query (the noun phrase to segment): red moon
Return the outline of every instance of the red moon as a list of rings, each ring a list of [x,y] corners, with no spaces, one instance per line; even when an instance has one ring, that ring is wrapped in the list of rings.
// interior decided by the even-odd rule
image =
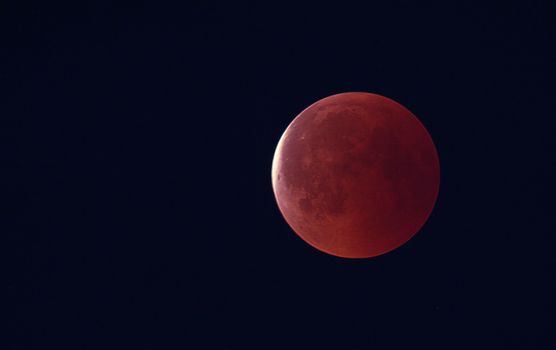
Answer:
[[[305,242],[322,251],[332,255],[348,258],[365,258],[377,256],[393,250],[404,244],[420,230],[427,220],[435,204],[439,189],[440,171],[438,155],[432,139],[423,124],[407,109],[393,100],[372,93],[350,92],[330,96],[314,103],[299,114],[286,129],[277,146],[272,165],[272,185],[279,209],[290,226]]]

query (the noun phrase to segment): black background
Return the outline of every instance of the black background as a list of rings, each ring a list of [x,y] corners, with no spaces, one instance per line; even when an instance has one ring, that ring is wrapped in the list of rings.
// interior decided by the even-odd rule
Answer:
[[[423,2],[377,1],[286,6],[283,2],[120,2],[80,1],[36,4],[23,1],[1,4],[2,111],[2,234],[8,238],[5,288],[9,293],[8,349],[409,349],[553,349],[556,345],[556,268],[554,202],[556,107],[554,76],[555,12],[550,0],[518,2]],[[414,112],[425,123],[437,146],[441,162],[441,189],[436,208],[422,231],[403,247],[375,259],[349,260],[323,254],[298,239],[279,214],[270,185],[270,168],[275,144],[290,121],[308,105],[325,96],[346,91],[369,91],[393,98]]]

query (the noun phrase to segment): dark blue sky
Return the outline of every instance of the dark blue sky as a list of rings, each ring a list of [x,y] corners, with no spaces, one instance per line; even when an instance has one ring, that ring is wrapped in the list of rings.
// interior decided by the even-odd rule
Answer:
[[[393,1],[285,6],[282,2],[120,2],[82,1],[54,4],[19,1],[3,4],[0,12],[2,104],[3,160],[2,230],[8,238],[8,273],[10,349],[322,349],[547,349],[554,348],[556,280],[554,201],[556,109],[554,79],[556,16],[551,1],[410,3]],[[368,91],[394,98],[415,113],[426,125],[437,146],[441,163],[441,190],[435,211],[421,232],[400,249],[372,260],[346,260],[319,253],[293,234],[276,207],[270,182],[270,167],[275,146],[288,123],[309,104],[328,95],[347,91]]]

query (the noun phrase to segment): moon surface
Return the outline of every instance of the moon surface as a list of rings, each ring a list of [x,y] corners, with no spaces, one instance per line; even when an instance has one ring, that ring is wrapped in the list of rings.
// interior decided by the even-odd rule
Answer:
[[[299,114],[286,129],[277,146],[272,165],[272,185],[279,209],[290,226],[308,244],[326,253],[347,258],[365,258],[377,256],[393,250],[404,244],[422,228],[432,211],[439,191],[440,171],[438,155],[432,139],[423,124],[407,109],[393,100],[372,93],[350,92],[330,96],[314,103]]]

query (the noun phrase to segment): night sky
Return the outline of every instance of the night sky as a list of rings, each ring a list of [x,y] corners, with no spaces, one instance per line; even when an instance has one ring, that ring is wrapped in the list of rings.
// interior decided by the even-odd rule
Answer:
[[[0,5],[0,80],[3,87],[1,121],[2,234],[7,238],[7,273],[3,285],[8,306],[8,349],[556,349],[556,255],[555,192],[556,167],[555,6],[548,0],[518,2],[456,1],[429,2],[375,1],[287,6],[281,2],[138,1],[4,2]],[[274,150],[283,131],[298,113],[318,99],[347,90],[378,93],[400,102],[418,116],[435,140],[441,163],[441,188],[435,210],[421,232],[399,249],[374,259],[352,260],[326,255],[303,242],[286,224],[275,203],[269,174]]]

